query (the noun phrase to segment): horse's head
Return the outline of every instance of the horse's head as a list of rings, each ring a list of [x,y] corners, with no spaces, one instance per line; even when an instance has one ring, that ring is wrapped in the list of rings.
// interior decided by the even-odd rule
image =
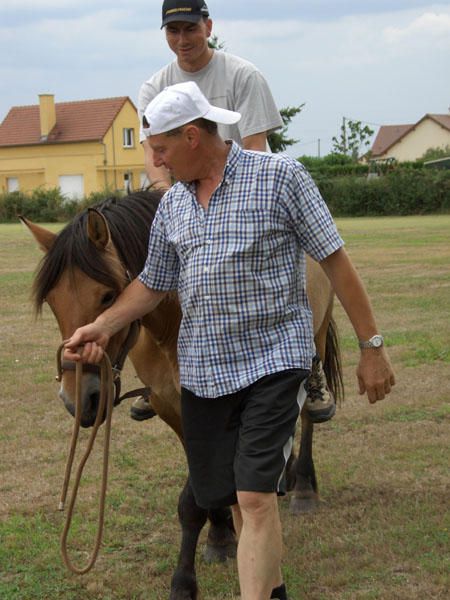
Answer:
[[[22,222],[26,225],[45,254],[40,266],[34,285],[35,304],[38,311],[44,302],[48,303],[56,319],[63,339],[69,338],[76,328],[93,321],[99,314],[112,305],[129,280],[129,275],[120,258],[111,238],[110,229],[104,216],[96,210],[89,209],[87,213],[79,215],[57,235],[22,218]],[[85,427],[92,426],[95,421],[100,395],[100,373],[94,369],[87,369],[83,372],[81,425]],[[113,337],[106,349],[113,365],[120,360],[123,348],[130,349],[137,339],[138,328],[130,326]],[[72,363],[63,366],[59,395],[68,411],[74,416],[75,412],[75,374]]]

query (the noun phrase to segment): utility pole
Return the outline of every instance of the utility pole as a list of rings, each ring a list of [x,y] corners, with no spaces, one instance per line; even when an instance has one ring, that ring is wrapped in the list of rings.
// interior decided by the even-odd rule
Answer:
[[[317,140],[318,144],[318,148],[317,153],[318,151],[318,158],[320,158],[320,138]]]
[[[347,118],[343,117],[342,130],[343,148],[345,156],[347,153],[347,147],[346,128],[346,119]]]

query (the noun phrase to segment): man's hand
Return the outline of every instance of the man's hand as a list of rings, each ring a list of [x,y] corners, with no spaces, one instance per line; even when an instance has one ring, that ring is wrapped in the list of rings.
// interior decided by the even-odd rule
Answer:
[[[359,394],[367,393],[368,398],[370,403],[374,403],[385,398],[386,395],[390,393],[391,387],[395,385],[395,378],[393,370],[387,355],[383,348],[377,349],[368,348],[362,350],[359,364],[357,370],[357,375],[359,386]]]
[[[65,352],[64,353],[64,359],[71,361],[80,361],[84,363],[91,363],[95,364],[99,363],[102,359],[110,338],[110,336],[105,327],[103,327],[96,321],[85,326],[78,328],[70,338],[64,341]]]

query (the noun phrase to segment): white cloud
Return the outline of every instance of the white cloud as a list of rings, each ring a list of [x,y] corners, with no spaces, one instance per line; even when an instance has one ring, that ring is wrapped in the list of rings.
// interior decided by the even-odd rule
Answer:
[[[437,51],[438,43],[450,45],[450,37],[445,32],[450,14],[450,6],[445,12],[433,13],[439,16],[439,23],[425,16],[428,11],[393,12],[369,16],[356,15],[322,23],[301,21],[217,22],[214,30],[225,43],[229,51],[245,57],[259,66],[269,81],[279,106],[296,105],[306,101],[305,109],[292,123],[289,130],[291,136],[303,142],[293,149],[293,153],[315,152],[320,137],[323,152],[329,151],[332,136],[337,135],[343,116],[371,123],[373,129],[378,130],[376,124],[403,123],[414,122],[428,112],[446,112],[450,96],[450,79],[443,74],[450,72],[450,51]],[[395,43],[387,41],[384,33],[388,28],[411,33]]]
[[[49,9],[53,9],[62,10],[72,8],[78,8],[81,6],[86,6],[93,5],[87,0],[1,0],[1,9],[6,11],[11,10],[17,11],[26,10],[32,10],[37,16],[41,11],[45,11]],[[97,6],[102,4],[106,6],[110,4],[105,0],[96,0]]]
[[[213,16],[223,16],[214,20],[214,31],[225,44],[227,51],[242,56],[255,63],[269,80],[279,107],[306,104],[304,111],[291,123],[289,134],[305,143],[314,140],[310,148],[299,147],[293,152],[314,151],[318,138],[322,138],[322,152],[328,151],[325,141],[338,134],[342,116],[377,123],[413,122],[428,112],[445,112],[449,103],[450,81],[446,75],[450,70],[450,5],[423,3],[423,8],[362,15],[361,10],[375,9],[376,2],[359,3],[358,9],[352,2],[335,2],[342,10],[338,18],[325,10],[329,5],[326,0],[318,2],[326,14],[322,19],[306,17],[306,2],[299,2],[296,16],[287,19],[274,1],[249,0],[244,6],[241,0],[207,0]],[[37,95],[43,91],[54,93],[57,101],[127,95],[135,99],[140,83],[173,58],[159,29],[161,0],[133,0],[127,3],[109,0],[0,0],[0,79],[3,85],[0,100],[0,121],[11,106],[37,103]],[[294,15],[297,0],[288,0],[289,15]],[[260,20],[255,20],[255,11],[247,18],[250,8],[259,7]],[[398,0],[392,2],[392,6],[400,6]]]
[[[389,43],[394,44],[399,44],[413,42],[424,38],[435,43],[438,39],[443,38],[450,43],[450,14],[430,12],[427,12],[417,17],[402,27],[386,27],[383,32],[385,40]]]

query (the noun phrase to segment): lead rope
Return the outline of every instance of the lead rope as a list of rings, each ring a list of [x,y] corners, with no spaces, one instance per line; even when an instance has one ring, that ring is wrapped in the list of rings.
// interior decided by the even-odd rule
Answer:
[[[111,432],[111,424],[114,401],[114,393],[113,372],[110,360],[107,354],[105,353],[100,364],[100,400],[95,421],[86,450],[79,464],[75,477],[60,546],[63,559],[67,568],[75,574],[85,574],[92,568],[96,561],[102,540],[107,483],[109,451]],[[103,459],[102,478],[99,501],[99,509],[98,524],[94,548],[86,566],[81,568],[75,566],[68,557],[67,539],[71,524],[74,507],[83,470],[90,454],[99,428],[102,420],[106,404],[106,414]],[[66,465],[64,482],[58,510],[63,510],[66,499],[79,432],[81,419],[81,401],[82,373],[83,365],[77,361],[75,372],[75,418],[69,454]],[[57,354],[57,360],[58,374],[62,375],[61,359],[64,343],[59,348]]]

